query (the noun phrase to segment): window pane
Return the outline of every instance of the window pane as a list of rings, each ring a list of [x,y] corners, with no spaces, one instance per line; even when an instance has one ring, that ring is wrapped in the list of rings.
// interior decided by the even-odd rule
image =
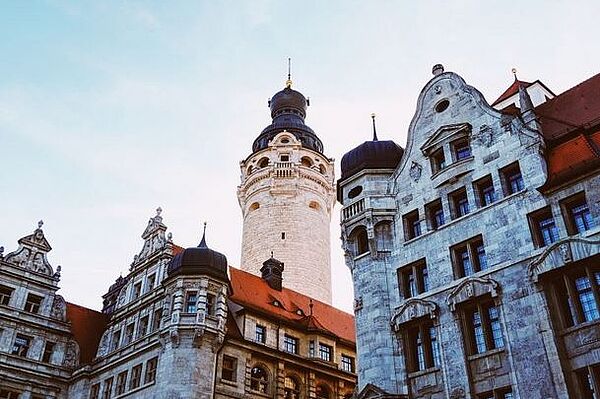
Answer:
[[[437,338],[437,332],[435,328],[436,327],[430,327],[429,331],[430,335],[431,349],[433,357],[433,366],[435,367],[439,367],[440,365],[440,355],[438,343]]]
[[[473,334],[475,342],[475,345],[477,353],[482,353],[486,351],[486,347],[483,327],[482,326],[481,315],[480,317],[479,311],[475,310],[472,314],[472,318]]]
[[[489,317],[492,336],[492,340],[495,348],[503,348],[504,346],[502,331],[499,319],[497,307],[493,306],[489,308],[488,313]]]
[[[558,241],[559,237],[558,230],[552,217],[548,217],[539,221],[539,226],[540,232],[544,245],[549,245],[554,242]]]
[[[472,265],[467,248],[465,246],[465,248],[459,251],[458,254],[459,260],[462,266],[464,276],[469,276],[473,274],[474,273]]]
[[[425,292],[429,290],[429,283],[427,267],[425,265],[422,269],[423,287]],[[600,274],[597,275],[600,276]]]
[[[589,321],[598,319],[600,317],[593,293],[590,281],[588,277],[584,276],[576,279],[575,282],[576,289],[578,294],[580,303],[582,308],[585,321]]]
[[[522,177],[520,172],[515,172],[508,176],[508,180],[510,188],[510,194],[515,193],[524,189],[524,185]]]
[[[425,362],[425,356],[424,352],[422,336],[421,337],[421,333],[420,329],[417,333],[416,338],[417,361],[418,366],[418,370],[422,370],[426,369]]]
[[[593,227],[593,220],[590,212],[587,203],[583,202],[573,206],[571,209],[571,213],[573,218],[573,222],[579,234]]]

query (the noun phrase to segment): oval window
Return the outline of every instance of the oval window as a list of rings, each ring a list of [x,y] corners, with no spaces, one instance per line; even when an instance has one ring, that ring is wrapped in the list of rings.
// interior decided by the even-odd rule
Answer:
[[[288,144],[290,142],[288,138],[283,138],[281,141],[282,144]]]
[[[439,113],[443,112],[444,111],[448,108],[449,104],[449,102],[447,99],[443,99],[435,105],[435,111]]]
[[[362,186],[357,186],[353,188],[348,192],[348,198],[351,199],[355,198],[356,197],[361,194],[363,190]]]
[[[320,207],[319,203],[315,201],[311,201],[309,204],[309,207],[313,209],[318,210],[320,209]]]
[[[253,211],[260,208],[260,204],[257,202],[255,202],[251,204],[249,208],[250,211]]]

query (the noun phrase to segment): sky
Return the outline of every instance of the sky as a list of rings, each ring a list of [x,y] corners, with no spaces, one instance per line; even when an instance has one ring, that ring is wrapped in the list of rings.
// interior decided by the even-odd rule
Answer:
[[[371,137],[370,114],[376,112],[379,139],[390,139],[404,147],[419,92],[431,77],[431,66],[441,62],[448,71],[456,72],[492,102],[512,81],[512,67],[523,81],[541,80],[557,94],[599,72],[600,56],[596,38],[600,1],[291,1],[30,1],[8,0],[0,2],[0,243],[6,253],[16,249],[18,239],[31,233],[43,219],[45,234],[53,248],[48,257],[52,266],[62,265],[61,294],[71,302],[100,310],[101,296],[121,273],[125,275],[134,256],[142,249],[141,233],[158,206],[176,244],[194,247],[200,240],[202,221],[208,221],[207,243],[227,256],[230,264],[239,267],[242,221],[235,192],[240,180],[239,161],[249,156],[253,140],[270,121],[267,100],[285,84],[288,57],[292,57],[293,86],[312,99],[306,121],[323,141],[326,155],[336,159],[337,176],[342,155]],[[333,290],[333,305],[352,312],[352,282],[340,248],[339,204],[335,207],[331,223]]]

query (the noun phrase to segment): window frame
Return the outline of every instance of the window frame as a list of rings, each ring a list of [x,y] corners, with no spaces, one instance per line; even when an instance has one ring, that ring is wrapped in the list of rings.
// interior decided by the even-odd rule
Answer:
[[[284,334],[283,344],[283,348],[285,352],[293,354],[298,354],[299,352],[299,339],[290,335],[286,334]]]
[[[140,363],[131,368],[131,377],[129,380],[129,390],[133,390],[139,388],[142,384],[142,375],[143,363]]]
[[[355,368],[354,364],[355,364],[354,358],[348,355],[342,353],[341,355],[340,362],[340,368],[344,371],[351,372],[349,373],[354,373]]]
[[[227,381],[231,382],[235,382],[237,378],[237,358],[227,355],[223,355],[222,360],[221,375],[221,379]],[[225,362],[231,362],[229,364]]]
[[[440,198],[432,201],[425,205],[425,212],[429,231],[436,230],[446,224],[443,206]],[[441,212],[441,220],[439,216]]]
[[[409,373],[418,372],[440,367],[440,357],[439,336],[438,327],[434,325],[433,320],[426,318],[420,318],[402,327],[403,338],[406,355],[405,357],[406,367]],[[420,338],[420,345],[417,343]]]
[[[472,152],[472,148],[468,137],[464,137],[450,142],[451,153],[452,153],[453,162],[459,162],[473,157]],[[460,154],[460,150],[466,149],[464,148],[468,148],[468,155],[464,155]]]
[[[532,212],[527,215],[531,234],[534,245],[537,248],[541,248],[546,247],[560,240],[560,231],[553,214],[551,206],[549,205]],[[550,230],[550,241],[547,242],[544,232],[548,229]],[[549,228],[549,225],[542,225],[543,223],[550,221],[553,226]]]
[[[92,385],[90,389],[90,393],[89,398],[92,399],[99,399],[100,391],[100,383],[96,383]]]
[[[493,180],[491,174],[479,179],[473,182],[473,186],[475,194],[476,200],[476,205],[480,208],[488,206],[492,204],[498,200]],[[490,191],[488,190],[491,189],[491,201],[489,201],[487,196],[486,190]]]
[[[183,313],[193,314],[197,312],[198,308],[198,302],[199,296],[198,291],[187,291],[185,297],[185,308],[184,306],[185,312]]]
[[[128,370],[123,371],[117,375],[117,379],[115,389],[115,394],[118,395],[124,394],[126,392],[127,384]]]
[[[4,285],[0,285],[0,306],[10,306],[10,301],[15,290],[14,288]]]
[[[207,293],[206,298],[206,314],[210,316],[215,316],[216,310],[216,295],[215,295],[211,293]]]
[[[505,197],[525,190],[525,184],[522,172],[518,160],[500,169],[500,175],[504,193]],[[518,176],[517,183],[516,182],[517,187],[513,186],[514,181],[513,177]]]
[[[256,324],[255,333],[255,342],[263,344],[266,344],[266,339],[267,331],[266,326],[258,324]]]
[[[444,148],[440,147],[434,151],[433,150],[429,156],[431,169],[432,171],[432,176],[443,170],[447,167],[446,161],[445,159]]]
[[[414,209],[413,211],[409,212],[403,216],[403,221],[405,240],[407,241],[419,237],[422,233],[421,224],[419,218],[419,213],[418,209]]]
[[[103,381],[102,395],[102,399],[110,399],[110,398],[112,394],[112,390],[114,378],[112,376],[107,378]]]
[[[451,260],[453,266],[455,279],[457,279],[470,276],[489,268],[489,263],[487,257],[487,253],[485,250],[485,245],[482,234],[456,244],[450,247]],[[463,253],[468,255],[468,259],[470,263],[471,274],[466,272]],[[484,261],[482,261],[480,250],[478,249],[483,248]]]
[[[44,298],[43,296],[37,295],[30,292],[30,293],[27,294],[26,301],[24,307],[24,311],[28,313],[35,314],[39,314]]]
[[[560,201],[560,205],[564,222],[569,235],[573,235],[582,234],[594,228],[596,225],[587,200],[583,190]],[[574,212],[573,213],[574,208],[582,207],[585,206],[586,213],[589,218],[583,217],[584,230],[580,230]]]
[[[451,209],[451,216],[453,220],[460,218],[469,214],[471,210],[466,188],[462,187],[448,194],[448,198]]]
[[[423,258],[397,269],[398,284],[400,289],[400,293],[403,298],[406,299],[419,295],[429,290],[429,279],[426,261],[427,259]]]
[[[50,341],[47,340],[45,343],[43,352],[42,353],[41,361],[45,363],[51,363],[52,357],[54,353],[54,350],[56,346],[56,342]]]
[[[146,362],[146,368],[144,374],[144,385],[148,384],[153,383],[156,381],[156,377],[158,361],[158,356],[157,356],[150,359]]]
[[[463,334],[467,356],[474,356],[486,353],[495,350],[504,350],[506,343],[506,337],[504,336],[503,325],[500,306],[495,303],[493,299],[489,298],[484,299],[473,301],[461,306],[461,313],[463,325]],[[480,327],[483,341],[478,342],[476,327]],[[479,326],[475,325],[473,320],[476,312],[479,316]],[[498,323],[500,335],[498,338],[493,332],[499,330],[494,327],[493,323]],[[495,309],[496,316],[494,321],[490,316],[490,309]],[[497,340],[502,341],[499,346]],[[479,347],[483,344],[483,348]]]
[[[320,342],[319,343],[319,359],[324,360],[322,361],[332,362],[333,360],[333,347],[324,343]]]
[[[27,358],[33,342],[33,337],[21,333],[17,333],[13,342],[13,346],[11,350],[11,354],[20,357]],[[18,343],[18,340],[22,342]]]

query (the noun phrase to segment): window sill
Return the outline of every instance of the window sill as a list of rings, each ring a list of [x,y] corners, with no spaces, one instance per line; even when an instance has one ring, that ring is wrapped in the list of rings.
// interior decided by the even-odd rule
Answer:
[[[234,387],[237,387],[238,385],[236,381],[227,380],[227,379],[220,378],[220,383],[222,383],[222,384]]]
[[[426,369],[408,373],[408,378],[411,379],[417,378],[424,375],[435,373],[440,371],[439,367],[433,367]]]
[[[370,251],[366,251],[368,252],[365,252],[354,257],[353,260],[356,261],[366,257],[368,255],[370,255]]]
[[[489,350],[483,353],[472,355],[470,355],[467,357],[469,361],[473,361],[487,357],[490,357],[498,354],[505,353],[505,348],[497,348],[499,349],[495,349]]]
[[[589,326],[600,325],[600,319],[595,319],[597,320],[593,320],[581,323],[574,326],[572,326],[562,330],[560,333],[563,336],[569,335],[580,330],[581,330],[591,327]]]
[[[443,182],[436,185],[437,188],[442,184],[453,178],[456,178],[465,174],[472,170],[458,170],[456,175],[450,176],[444,176],[451,173],[455,169],[460,169],[461,166],[465,166],[469,164],[474,160],[474,156],[471,156],[454,162],[439,170],[432,174],[431,179],[433,181],[438,180],[443,180]],[[440,175],[442,178],[440,179]]]
[[[155,381],[149,383],[147,383],[136,388],[130,390],[124,393],[116,395],[114,398],[117,399],[123,398],[136,393],[155,384]]]

